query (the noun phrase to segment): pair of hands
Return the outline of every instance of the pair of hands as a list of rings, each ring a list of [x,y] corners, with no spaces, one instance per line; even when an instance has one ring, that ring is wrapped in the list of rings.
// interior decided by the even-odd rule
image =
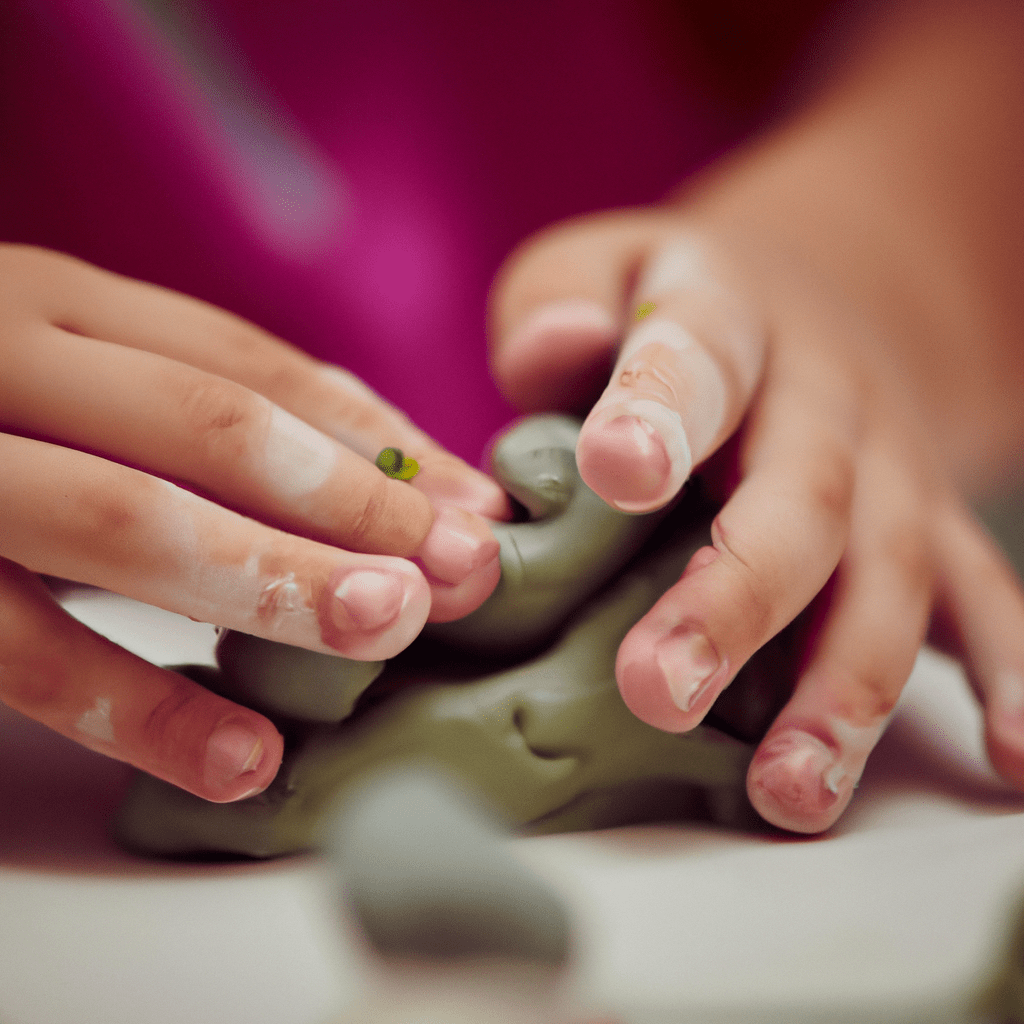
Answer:
[[[689,205],[601,215],[551,229],[513,255],[495,286],[493,370],[506,393],[525,410],[590,408],[576,454],[585,481],[606,500],[625,511],[647,511],[670,501],[697,464],[725,501],[708,546],[621,645],[616,673],[627,705],[649,724],[676,732],[694,727],[752,652],[811,604],[817,627],[790,700],[767,734],[751,765],[747,788],[759,813],[780,826],[809,833],[827,828],[842,812],[903,688],[934,611],[945,623],[984,705],[990,758],[1009,782],[1024,786],[1024,638],[1024,602],[1012,573],[967,512],[935,453],[915,389],[905,385],[892,338],[805,262],[741,227],[736,213]],[[237,800],[269,785],[280,761],[281,740],[270,722],[101,640],[59,610],[33,572],[75,578],[244,632],[358,658],[386,658],[404,647],[425,623],[464,615],[484,601],[498,579],[497,548],[485,521],[507,515],[506,499],[494,483],[443,451],[357,380],[322,366],[239,320],[195,301],[108,274],[55,254],[10,247],[2,251],[4,381],[4,504],[0,698],[68,736],[212,800]],[[411,485],[385,479],[371,461],[388,444],[400,447],[423,467]],[[655,311],[640,321],[633,311],[651,302]]]

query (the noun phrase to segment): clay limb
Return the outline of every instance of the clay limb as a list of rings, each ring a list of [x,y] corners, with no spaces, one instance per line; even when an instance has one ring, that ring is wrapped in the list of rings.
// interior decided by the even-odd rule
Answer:
[[[385,662],[361,662],[307,650],[233,631],[224,631],[218,640],[216,655],[221,674],[209,687],[224,696],[273,717],[282,717],[312,722],[336,723],[348,717],[359,697],[382,672]]]
[[[494,532],[501,545],[501,579],[493,594],[475,613],[455,622],[428,627],[428,634],[456,646],[470,650],[524,652],[536,649],[569,619],[569,615],[628,563],[664,517],[665,511],[641,516],[624,514],[611,508],[583,483],[575,466],[575,448],[581,423],[567,416],[545,415],[525,419],[498,441],[492,456],[493,475],[532,517],[527,523],[495,524]]]
[[[266,793],[235,804],[211,804],[148,776],[140,776],[121,811],[118,826],[121,839],[136,849],[167,854],[223,851],[265,857],[313,846],[335,803],[367,775],[387,766],[412,762],[438,765],[466,780],[507,822],[541,832],[596,827],[644,819],[691,816],[706,810],[708,795],[714,812],[745,815],[744,782],[753,746],[706,724],[680,736],[662,732],[637,720],[622,703],[613,674],[617,645],[630,627],[677,577],[693,551],[706,541],[707,520],[640,559],[611,587],[584,608],[553,646],[528,662],[452,681],[474,671],[425,640],[389,664],[352,717],[333,728],[311,726],[291,736],[282,770]]]

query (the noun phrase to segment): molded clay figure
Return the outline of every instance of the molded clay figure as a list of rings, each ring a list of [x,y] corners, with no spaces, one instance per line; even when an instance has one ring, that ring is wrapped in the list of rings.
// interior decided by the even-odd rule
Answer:
[[[315,845],[335,803],[368,774],[400,763],[436,764],[465,780],[511,824],[535,831],[559,831],[706,814],[734,824],[753,821],[743,786],[750,755],[787,694],[774,692],[773,658],[785,657],[784,644],[771,646],[747,667],[702,725],[681,736],[663,732],[638,721],[622,703],[613,674],[617,649],[627,631],[677,578],[694,551],[708,540],[709,514],[685,499],[630,567],[594,598],[585,599],[626,561],[657,526],[657,517],[624,516],[599,502],[577,478],[573,456],[577,426],[564,418],[544,417],[523,423],[497,451],[498,473],[510,491],[539,521],[501,526],[503,582],[479,613],[421,638],[382,669],[353,663],[237,634],[226,635],[217,652],[222,671],[193,666],[180,669],[205,685],[276,716],[286,738],[286,759],[269,789],[246,801],[215,805],[148,776],[140,775],[121,810],[117,827],[121,840],[136,849],[169,855],[217,851],[267,857]],[[528,659],[510,659],[510,633],[528,651],[575,609],[553,643]],[[488,634],[497,653],[480,653]],[[458,643],[474,648],[472,653],[454,650]]]

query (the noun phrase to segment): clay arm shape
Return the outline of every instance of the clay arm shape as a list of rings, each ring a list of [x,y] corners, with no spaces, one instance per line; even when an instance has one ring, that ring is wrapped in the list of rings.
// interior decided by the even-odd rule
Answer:
[[[494,592],[478,610],[457,622],[428,626],[426,634],[467,650],[524,654],[539,649],[580,606],[630,561],[668,511],[639,516],[622,513],[610,507],[583,483],[576,468],[575,449],[581,423],[567,416],[543,415],[524,419],[498,441],[492,455],[492,472],[509,494],[523,505],[531,517],[527,523],[494,523],[493,530],[500,543],[501,578]]]

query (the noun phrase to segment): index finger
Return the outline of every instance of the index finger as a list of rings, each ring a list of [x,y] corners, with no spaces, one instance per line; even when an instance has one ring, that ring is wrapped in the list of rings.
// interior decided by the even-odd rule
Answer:
[[[694,467],[712,453],[738,426],[761,374],[765,347],[764,323],[738,298],[738,289],[699,236],[681,233],[661,245],[648,260],[634,295],[634,326],[627,332],[609,383],[585,421],[576,453],[581,474],[588,485],[610,504],[626,512],[647,512],[662,506],[674,497]]]

